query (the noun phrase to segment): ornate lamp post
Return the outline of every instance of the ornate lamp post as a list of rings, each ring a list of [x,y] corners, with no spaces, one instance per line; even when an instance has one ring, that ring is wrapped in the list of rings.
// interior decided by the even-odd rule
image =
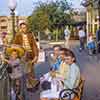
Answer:
[[[15,11],[17,4],[16,0],[9,0],[9,7],[11,11],[12,21],[12,27],[13,39],[15,36]]]

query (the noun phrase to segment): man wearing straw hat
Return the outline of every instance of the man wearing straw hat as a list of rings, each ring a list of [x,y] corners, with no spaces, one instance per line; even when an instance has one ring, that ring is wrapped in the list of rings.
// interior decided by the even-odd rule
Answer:
[[[25,71],[25,72],[28,77],[28,79],[30,79],[34,78],[35,74],[34,76],[34,71],[33,67],[34,63],[36,63],[38,59],[38,49],[36,43],[36,42],[32,33],[28,32],[27,27],[27,25],[24,21],[20,23],[19,28],[20,28],[18,33],[16,33],[13,43],[14,44],[16,44],[22,46],[25,50],[25,59],[23,60],[25,63],[25,69],[24,67]]]

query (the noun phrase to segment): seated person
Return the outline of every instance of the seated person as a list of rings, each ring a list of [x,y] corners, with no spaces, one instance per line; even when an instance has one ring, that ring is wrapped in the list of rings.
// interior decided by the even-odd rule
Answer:
[[[67,76],[64,80],[65,89],[66,88],[72,89],[77,87],[79,83],[80,79],[80,71],[79,67],[76,63],[76,59],[74,53],[71,51],[67,51],[65,54],[66,58],[65,56],[65,63],[69,65],[68,75],[67,73],[66,77]]]
[[[61,48],[59,53],[60,53],[61,64],[59,65],[59,69],[57,70],[56,71],[54,67],[51,68],[50,72],[49,72],[44,75],[43,74],[43,78],[42,76],[40,80],[41,80],[42,83],[44,80],[50,81],[48,82],[52,82],[50,83],[52,84],[54,85],[51,85],[51,89],[49,89],[45,91],[41,92],[40,96],[41,100],[47,100],[51,98],[54,98],[52,99],[57,100],[58,97],[59,99],[59,92],[63,89],[62,80],[64,80],[63,76],[64,77],[67,77],[65,76],[66,74],[64,73],[67,73],[68,65],[64,63],[65,53],[68,49],[64,48]],[[57,83],[55,84],[52,83]]]
[[[3,62],[4,56],[3,52],[0,51],[0,66]]]
[[[60,64],[59,68],[56,72],[56,77],[58,77],[62,79],[66,78],[66,77],[68,73],[69,65],[65,63],[65,54],[68,50],[69,52],[69,49],[63,48],[61,48],[60,51],[61,64]]]
[[[61,46],[59,45],[54,45],[53,48],[53,52],[54,53],[50,54],[49,61],[51,67],[52,65],[53,69],[58,70],[59,68],[59,66],[61,62],[60,55],[59,57]]]
[[[51,68],[50,72],[49,72],[44,75],[43,76],[40,80],[41,82],[42,92],[41,90],[40,96],[41,100],[52,100],[50,99],[54,100],[58,100],[59,96],[59,90],[60,92],[63,88],[63,86],[61,82],[56,76],[55,70],[54,70]]]

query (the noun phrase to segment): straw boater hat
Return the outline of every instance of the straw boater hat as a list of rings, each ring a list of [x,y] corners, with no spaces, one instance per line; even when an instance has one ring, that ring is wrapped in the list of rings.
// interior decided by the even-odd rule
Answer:
[[[20,20],[18,24],[19,24],[19,27],[22,23],[26,24],[26,21],[24,20]]]
[[[6,49],[6,54],[10,55],[15,49],[18,53],[20,58],[22,56],[23,56],[25,52],[24,50],[25,49],[17,45],[13,45],[9,47]]]

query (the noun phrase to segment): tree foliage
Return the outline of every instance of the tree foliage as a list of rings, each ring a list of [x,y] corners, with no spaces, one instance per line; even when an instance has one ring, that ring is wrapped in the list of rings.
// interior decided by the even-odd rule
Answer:
[[[71,13],[71,8],[67,1],[68,0],[58,0],[54,2],[44,3],[42,3],[37,6],[33,12],[33,14],[32,15],[28,17],[28,22],[30,30],[31,31],[39,32],[37,31],[43,32],[47,29],[49,29],[52,33],[53,31],[56,32],[53,30],[57,30],[59,33],[59,30],[63,27],[64,27],[68,24],[70,24],[71,20],[71,15],[70,11]],[[65,11],[67,11],[68,9],[69,13],[65,13]]]
[[[38,32],[39,30],[41,32],[42,31],[47,28],[45,27],[48,27],[48,16],[46,12],[45,14],[44,8],[39,8],[37,9],[36,9],[32,15],[28,17],[29,30],[30,29],[32,31]]]

